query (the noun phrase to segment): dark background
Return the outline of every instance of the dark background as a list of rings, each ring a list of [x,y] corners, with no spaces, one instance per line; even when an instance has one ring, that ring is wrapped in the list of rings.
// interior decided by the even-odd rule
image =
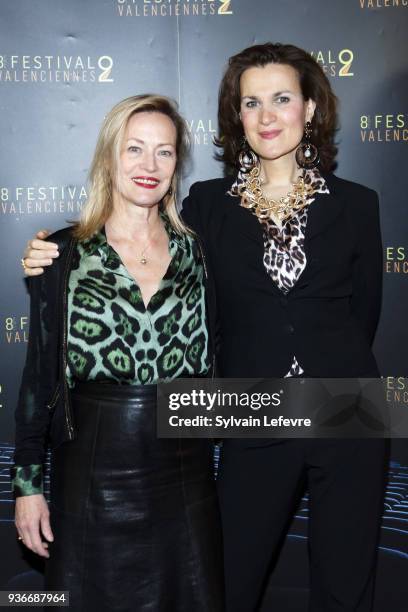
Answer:
[[[16,542],[9,477],[13,436],[13,417],[28,334],[28,300],[19,262],[25,242],[39,228],[57,229],[76,217],[86,197],[84,185],[102,116],[121,98],[138,93],[153,92],[174,96],[189,123],[195,145],[193,166],[183,185],[183,195],[193,181],[222,175],[222,167],[213,159],[218,87],[227,57],[249,45],[268,41],[293,43],[312,52],[325,69],[340,100],[339,161],[337,175],[369,186],[379,191],[384,248],[384,295],[382,316],[375,347],[383,376],[388,376],[391,398],[408,406],[408,391],[399,377],[406,376],[408,352],[406,317],[408,298],[406,288],[408,268],[407,162],[408,124],[407,51],[408,0],[196,0],[86,0],[2,0],[0,8],[0,122],[1,144],[0,187],[0,260],[2,264],[0,319],[0,589],[41,587],[40,562],[33,560]],[[376,612],[406,611],[408,598],[408,441],[394,441],[379,555]],[[308,573],[307,556],[307,498],[303,499],[268,590],[264,610],[306,610]]]

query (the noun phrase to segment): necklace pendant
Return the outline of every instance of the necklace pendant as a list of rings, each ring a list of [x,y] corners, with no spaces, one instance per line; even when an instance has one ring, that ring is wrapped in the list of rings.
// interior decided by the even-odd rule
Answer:
[[[146,265],[147,263],[147,259],[144,257],[143,256],[140,260],[140,262],[142,265]]]

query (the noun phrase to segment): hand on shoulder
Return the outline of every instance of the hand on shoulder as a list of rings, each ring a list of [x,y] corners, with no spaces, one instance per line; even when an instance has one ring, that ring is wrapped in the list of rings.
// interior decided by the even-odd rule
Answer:
[[[54,259],[59,256],[58,245],[55,243],[47,241],[46,238],[50,235],[51,231],[43,229],[37,232],[36,236],[28,241],[24,252],[22,260],[24,263],[24,272],[27,277],[41,275],[44,271],[44,267],[52,265]]]

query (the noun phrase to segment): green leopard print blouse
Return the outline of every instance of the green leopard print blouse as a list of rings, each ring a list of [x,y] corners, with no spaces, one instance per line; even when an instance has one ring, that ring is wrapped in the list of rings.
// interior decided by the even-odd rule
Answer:
[[[130,275],[115,250],[108,244],[104,230],[77,245],[69,280],[68,296],[67,383],[74,388],[76,381],[112,381],[129,385],[152,384],[178,377],[204,375],[209,371],[208,336],[205,318],[204,270],[196,243],[192,237],[187,235],[180,236],[173,230],[167,217],[162,215],[169,238],[169,249],[172,259],[157,291],[145,308],[139,287]],[[13,487],[15,497],[43,492],[41,465],[14,466]]]
[[[108,380],[128,384],[152,384],[182,376],[203,375],[208,371],[208,339],[205,321],[205,299],[203,281],[203,268],[195,242],[191,237],[178,235],[171,227],[167,219],[163,216],[169,236],[169,249],[172,260],[158,290],[145,308],[140,289],[123,264],[119,256],[107,242],[103,231],[87,241],[79,244],[70,276],[68,301],[69,321],[67,380],[72,387],[75,381]]]

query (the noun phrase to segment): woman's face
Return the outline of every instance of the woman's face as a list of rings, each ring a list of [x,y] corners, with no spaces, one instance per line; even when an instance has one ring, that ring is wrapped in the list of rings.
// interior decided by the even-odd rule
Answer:
[[[141,112],[133,115],[129,120],[124,135],[117,172],[117,179],[114,189],[114,201],[119,201],[143,207],[152,207],[160,202],[169,189],[176,165],[176,127],[169,117],[159,112]]]
[[[246,138],[250,146],[261,160],[273,160],[287,156],[293,157],[296,149],[303,138],[305,121],[311,121],[316,105],[312,100],[304,101],[298,75],[295,69],[288,65],[271,63],[261,67],[252,67],[244,71],[240,80],[241,103],[240,114]]]

